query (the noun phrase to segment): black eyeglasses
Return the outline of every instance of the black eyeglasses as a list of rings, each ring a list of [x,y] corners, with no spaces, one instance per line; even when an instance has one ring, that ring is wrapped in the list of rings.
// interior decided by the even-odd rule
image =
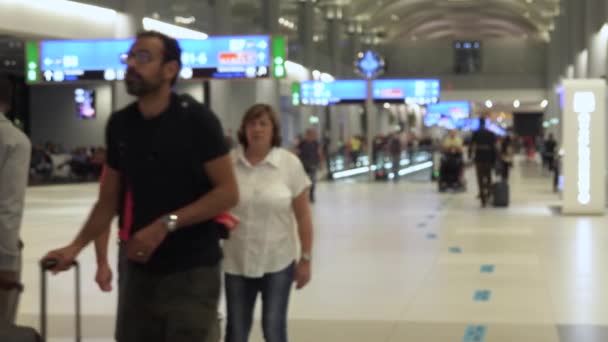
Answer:
[[[132,60],[137,64],[145,64],[149,63],[153,61],[153,57],[151,53],[147,51],[131,51],[129,52],[121,55],[120,58],[121,63],[126,65],[127,64]]]

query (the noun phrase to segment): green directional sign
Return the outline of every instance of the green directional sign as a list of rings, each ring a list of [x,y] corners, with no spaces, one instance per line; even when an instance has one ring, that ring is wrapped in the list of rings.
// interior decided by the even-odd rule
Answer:
[[[286,69],[285,64],[287,60],[286,51],[286,38],[283,36],[276,36],[272,38],[272,51],[273,59],[272,63],[273,77],[277,79],[281,79],[286,78]]]
[[[27,42],[26,47],[26,77],[27,83],[34,83],[39,81],[40,75],[40,65],[38,65],[39,61],[39,56],[40,52],[39,50],[39,46],[37,42]]]
[[[299,106],[300,106],[301,101],[300,94],[300,83],[298,82],[294,82],[292,85],[292,105],[296,107]]]

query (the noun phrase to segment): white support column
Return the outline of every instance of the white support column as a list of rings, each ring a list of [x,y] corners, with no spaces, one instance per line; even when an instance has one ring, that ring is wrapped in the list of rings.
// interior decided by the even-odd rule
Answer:
[[[563,214],[578,215],[591,214],[604,215],[606,205],[606,138],[604,130],[606,123],[606,82],[602,80],[591,80],[568,80],[564,81],[565,101],[563,123],[563,144],[565,153],[563,163],[564,186],[563,209]]]

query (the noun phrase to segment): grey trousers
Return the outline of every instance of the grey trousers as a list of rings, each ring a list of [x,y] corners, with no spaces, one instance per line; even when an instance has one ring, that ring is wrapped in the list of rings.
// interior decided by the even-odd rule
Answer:
[[[203,267],[169,275],[160,275],[150,274],[129,263],[125,255],[126,249],[122,244],[119,249],[119,284],[118,288],[119,294],[116,333],[116,341],[124,342],[218,342],[220,338],[217,310],[220,294],[221,280],[221,271],[219,265],[212,267]]]

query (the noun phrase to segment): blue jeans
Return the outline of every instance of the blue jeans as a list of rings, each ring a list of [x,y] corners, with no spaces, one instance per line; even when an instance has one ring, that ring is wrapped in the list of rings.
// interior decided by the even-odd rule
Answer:
[[[228,274],[225,275],[225,281],[227,305],[227,321],[226,342],[248,342],[253,319],[255,304],[258,293],[262,294],[263,311],[262,309],[262,325],[265,342],[287,342],[287,318],[289,298],[294,278],[295,268],[295,262],[285,269],[276,273],[265,274],[262,278],[250,278]]]

